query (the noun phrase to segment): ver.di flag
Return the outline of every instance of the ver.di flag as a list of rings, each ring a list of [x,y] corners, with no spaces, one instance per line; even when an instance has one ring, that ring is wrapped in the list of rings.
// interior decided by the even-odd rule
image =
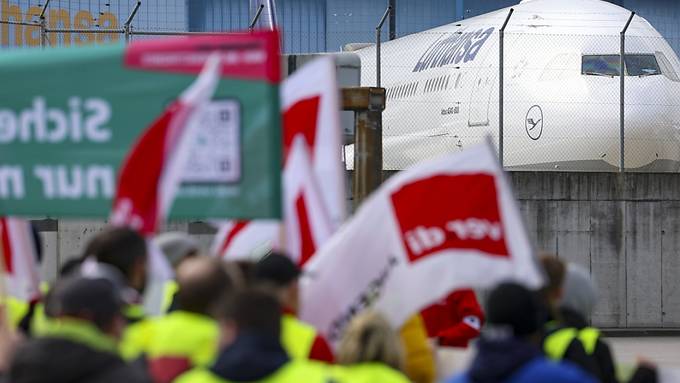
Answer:
[[[38,263],[38,250],[30,222],[19,218],[11,217],[1,217],[0,222],[0,243],[2,254],[3,269],[5,273],[4,280],[7,294],[12,297],[25,302],[30,302],[40,297],[40,277]]]
[[[213,252],[223,257],[234,258],[249,256],[259,248],[269,245],[275,248],[281,248],[300,264],[304,264],[335,231],[344,220],[346,209],[344,191],[344,170],[341,160],[341,131],[339,113],[339,103],[334,61],[329,57],[322,57],[306,65],[282,83],[281,93],[283,116],[283,149],[284,153],[283,190],[284,228],[279,227],[276,221],[232,221],[222,224],[213,246]]]
[[[412,315],[455,290],[463,288],[488,288],[503,280],[516,280],[534,288],[542,284],[542,276],[535,261],[533,251],[512,193],[490,144],[483,144],[459,153],[419,164],[392,177],[365,201],[357,213],[317,253],[306,265],[301,287],[301,319],[312,324],[333,344],[338,341],[346,325],[354,315],[368,307],[381,311],[397,329]]]

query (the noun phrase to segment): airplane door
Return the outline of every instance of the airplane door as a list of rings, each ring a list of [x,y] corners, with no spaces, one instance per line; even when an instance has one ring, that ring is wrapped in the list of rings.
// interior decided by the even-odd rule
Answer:
[[[489,112],[491,93],[495,85],[497,74],[491,64],[489,64],[479,70],[473,83],[470,102],[470,108],[468,126],[485,126],[489,125]]]

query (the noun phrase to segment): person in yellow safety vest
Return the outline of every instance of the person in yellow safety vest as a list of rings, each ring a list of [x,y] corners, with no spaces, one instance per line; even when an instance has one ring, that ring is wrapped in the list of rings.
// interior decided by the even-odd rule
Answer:
[[[177,309],[154,321],[151,339],[147,352],[149,370],[154,382],[161,383],[170,382],[182,373],[194,367],[206,367],[213,363],[218,351],[219,327],[213,316],[217,307],[225,295],[233,292],[234,284],[226,269],[227,265],[218,259],[210,257],[199,256],[183,261],[176,272],[179,288],[176,301]]]
[[[7,374],[7,380],[15,383],[32,382],[64,383],[69,382],[116,382],[145,383],[149,381],[143,369],[125,363],[117,353],[117,343],[126,322],[121,314],[126,289],[112,277],[111,269],[97,268],[88,272],[70,276],[57,282],[46,303],[46,307],[58,307],[53,318],[46,326],[42,334],[23,344],[17,348]],[[120,276],[118,282],[123,280]]]
[[[597,291],[588,271],[573,263],[567,265],[563,286],[563,293],[558,306],[559,312],[559,319],[544,340],[544,353],[553,360],[570,360],[567,350],[573,342],[580,342],[591,364],[595,366],[594,376],[602,383],[617,383],[615,364],[609,346],[602,338],[599,330],[589,326],[587,320],[596,302]]]
[[[543,348],[545,349],[548,338],[560,326],[561,316],[559,308],[564,292],[564,283],[566,272],[566,265],[554,255],[544,255],[539,259],[547,277],[547,283],[542,292],[545,307],[548,311],[545,325],[543,331]],[[591,357],[586,353],[584,346],[579,339],[571,339],[568,344],[562,358],[568,360],[594,376],[598,375],[598,367]]]
[[[283,345],[291,357],[301,359],[310,359],[333,364],[334,356],[326,340],[310,325],[303,322],[296,318],[299,304],[299,296],[298,279],[301,274],[300,268],[288,257],[280,253],[272,252],[257,262],[254,272],[254,278],[256,282],[272,285],[276,291],[284,310],[281,333]]]
[[[402,346],[398,336],[384,317],[376,311],[367,310],[354,317],[345,330],[338,349],[337,358],[338,365],[333,368],[334,376],[342,381],[357,383],[370,383],[374,382],[391,383],[406,383],[410,381],[403,373],[403,363]]]
[[[137,298],[135,304],[129,304],[124,308],[123,313],[128,323],[120,344],[121,355],[127,360],[132,360],[141,357],[147,348],[149,340],[151,322],[145,315],[144,309],[140,302],[146,286],[147,264],[147,248],[145,239],[137,232],[128,228],[116,227],[106,229],[94,237],[88,244],[84,253],[83,259],[94,257],[97,262],[110,265],[119,270],[125,278],[127,286],[137,293]]]
[[[167,232],[159,235],[154,238],[154,242],[161,250],[176,273],[183,261],[199,255],[201,249],[199,243],[193,238],[187,234],[182,232]],[[166,313],[175,309],[175,297],[179,289],[176,281],[170,280],[164,286],[162,307],[161,312]]]
[[[220,312],[221,349],[214,364],[207,368],[203,367],[194,369],[178,377],[174,383],[226,383],[230,382],[295,383],[299,382],[312,383],[325,383],[331,381],[329,368],[321,363],[301,359],[291,358],[281,344],[281,307],[276,297],[261,289],[248,288],[234,294],[227,299]]]

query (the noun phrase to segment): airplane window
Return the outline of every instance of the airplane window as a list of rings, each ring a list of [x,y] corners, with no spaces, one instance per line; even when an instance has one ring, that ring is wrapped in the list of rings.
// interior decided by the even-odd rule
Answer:
[[[447,89],[448,89],[449,82],[450,78],[450,76],[449,74],[446,78],[446,80],[444,88]]]
[[[625,63],[627,75],[632,76],[643,76],[660,75],[661,73],[660,69],[655,56],[651,54],[646,54],[644,55],[625,55]]]
[[[582,58],[582,75],[608,76],[612,77],[620,75],[620,55],[584,55]],[[657,60],[655,56],[650,54],[629,54],[625,56],[625,63],[626,75],[631,76],[638,76],[640,77],[661,74]]]
[[[614,76],[618,76],[620,72],[620,60],[619,55],[584,55],[582,58],[582,74],[587,75]]]
[[[676,82],[680,82],[680,78],[670,62],[663,52],[656,51],[655,54],[663,75],[664,75],[669,79]]]
[[[454,87],[455,88],[457,89],[459,86],[459,85],[461,78],[461,74],[459,73],[456,79]]]

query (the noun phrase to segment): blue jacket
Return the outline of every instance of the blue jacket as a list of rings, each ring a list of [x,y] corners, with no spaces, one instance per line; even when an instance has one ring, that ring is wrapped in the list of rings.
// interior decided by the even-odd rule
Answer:
[[[481,338],[477,345],[478,351],[469,370],[462,374],[453,377],[446,383],[586,383],[596,383],[596,380],[575,366],[567,363],[557,363],[550,361],[543,357],[538,347],[527,342],[516,339],[492,340]]]

